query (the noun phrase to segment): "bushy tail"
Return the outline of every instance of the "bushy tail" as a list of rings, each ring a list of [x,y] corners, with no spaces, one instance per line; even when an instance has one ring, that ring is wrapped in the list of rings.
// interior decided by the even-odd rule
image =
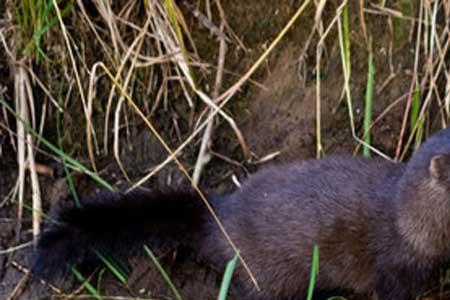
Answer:
[[[207,212],[204,204],[198,197],[191,193],[154,193],[143,190],[137,190],[127,194],[102,191],[92,199],[88,199],[79,207],[74,206],[61,209],[56,215],[55,221],[48,230],[44,231],[39,239],[31,272],[41,278],[51,280],[63,277],[70,273],[70,268],[74,266],[82,270],[86,266],[93,267],[100,263],[99,255],[123,258],[142,250],[145,244],[155,247],[174,246],[181,244],[194,247],[197,240],[201,233]]]

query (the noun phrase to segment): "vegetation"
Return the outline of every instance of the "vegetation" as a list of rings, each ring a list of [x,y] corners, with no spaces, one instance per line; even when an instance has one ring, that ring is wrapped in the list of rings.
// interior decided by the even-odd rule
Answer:
[[[446,126],[450,113],[449,47],[450,43],[449,19],[450,5],[445,1],[338,1],[275,1],[265,0],[240,2],[215,0],[107,1],[10,0],[0,4],[0,11],[5,11],[0,20],[0,165],[0,209],[6,212],[0,216],[13,216],[17,238],[1,241],[11,247],[0,250],[0,254],[10,254],[30,246],[40,233],[43,220],[51,205],[46,197],[54,184],[58,166],[62,166],[62,176],[75,203],[84,191],[75,183],[82,178],[92,186],[115,190],[121,181],[132,187],[153,184],[156,176],[171,185],[174,179],[166,173],[174,165],[205,201],[199,182],[211,189],[229,187],[248,171],[268,161],[307,157],[298,148],[319,158],[334,151],[362,153],[366,156],[380,156],[392,160],[403,160],[435,129]],[[225,273],[218,297],[225,300],[235,264],[242,262],[257,287],[257,281],[245,264],[245,255],[236,254]],[[85,288],[77,290],[75,296],[82,297],[83,290],[96,299],[106,299],[102,286],[96,287],[74,268],[74,274]],[[128,275],[109,258],[101,257],[106,269],[132,295]],[[150,250],[145,249],[177,300],[183,298],[181,294]],[[161,144],[162,159],[150,165],[147,155],[159,158],[157,151],[136,157],[136,150],[152,143]],[[314,250],[310,297],[317,272],[319,251]],[[24,292],[20,282],[6,297],[14,299]],[[238,254],[238,249],[222,226],[223,235]],[[151,131],[151,138],[138,138],[143,131]],[[144,170],[136,170],[139,164],[145,165]],[[69,297],[55,288],[54,293]],[[32,229],[32,237],[26,234],[27,229]]]

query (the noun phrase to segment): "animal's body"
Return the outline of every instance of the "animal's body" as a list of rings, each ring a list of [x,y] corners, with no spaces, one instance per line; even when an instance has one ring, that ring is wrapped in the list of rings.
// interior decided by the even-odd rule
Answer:
[[[437,275],[440,266],[447,261],[450,250],[450,129],[445,129],[434,135],[414,154],[408,163],[395,163],[380,159],[366,159],[361,157],[333,156],[320,160],[311,160],[270,167],[251,176],[233,193],[209,198],[214,209],[260,285],[261,291],[256,292],[242,265],[238,265],[234,281],[241,299],[273,300],[302,299],[306,296],[310,275],[310,266],[314,245],[319,246],[320,272],[316,284],[317,289],[348,289],[363,293],[376,293],[380,300],[394,300],[411,299],[424,292],[431,277]],[[201,201],[195,194],[184,193],[162,194],[139,190],[128,194],[103,193],[83,204],[80,208],[72,207],[64,209],[57,214],[58,224],[53,225],[40,238],[34,270],[45,277],[59,276],[65,272],[66,263],[77,265],[98,262],[95,251],[120,254],[126,253],[131,249],[142,249],[142,245],[181,244],[191,248],[194,253],[222,269],[234,253]]]

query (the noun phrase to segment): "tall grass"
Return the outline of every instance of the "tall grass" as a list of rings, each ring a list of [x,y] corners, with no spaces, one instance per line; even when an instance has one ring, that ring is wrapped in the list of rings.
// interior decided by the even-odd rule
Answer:
[[[414,141],[414,149],[417,149],[420,145],[422,141],[423,136],[424,124],[424,118],[419,116],[421,103],[421,92],[416,81],[414,90],[412,95],[412,99],[410,115],[410,123],[409,121],[410,132],[415,132]],[[417,130],[414,129],[417,128]]]
[[[312,300],[313,298],[314,288],[316,280],[317,275],[318,277],[319,269],[319,248],[316,244],[313,249],[313,252],[311,265],[310,280],[308,289],[307,300]]]
[[[375,154],[390,158],[374,147],[371,131],[394,106],[405,105],[396,158],[403,160],[412,148],[417,148],[434,125],[446,126],[450,113],[449,87],[443,92],[442,85],[450,86],[448,70],[448,19],[441,25],[439,15],[448,17],[449,4],[444,1],[420,1],[417,15],[409,15],[384,0],[379,3],[360,1],[360,11],[353,11],[354,2],[342,1],[337,8],[326,1],[303,1],[274,36],[272,42],[260,41],[249,52],[241,38],[249,36],[245,26],[232,29],[233,19],[217,0],[200,2],[199,6],[184,5],[186,1],[95,1],[17,0],[7,9],[16,17],[0,22],[0,39],[11,66],[19,66],[23,76],[14,76],[18,87],[16,108],[0,94],[2,112],[18,122],[7,128],[15,134],[21,180],[19,202],[27,201],[24,196],[28,169],[34,174],[30,181],[38,183],[36,170],[27,167],[27,161],[34,159],[35,149],[42,147],[63,162],[64,170],[74,201],[78,202],[78,194],[71,177],[74,170],[84,173],[101,187],[113,190],[113,185],[101,178],[97,161],[108,160],[109,140],[114,137],[114,158],[125,177],[136,186],[143,184],[174,160],[196,189],[205,165],[200,161],[208,156],[209,147],[215,147],[215,135],[204,133],[202,141],[198,136],[208,128],[226,124],[234,135],[243,164],[251,162],[252,154],[239,127],[242,122],[234,119],[235,107],[226,105],[239,97],[246,99],[238,107],[258,93],[246,86],[250,80],[266,80],[258,71],[269,74],[282,46],[298,41],[294,33],[288,34],[302,16],[310,19],[300,25],[313,24],[309,41],[302,41],[306,54],[309,44],[316,42],[316,156],[324,156],[324,146],[331,143],[322,133],[324,107],[321,92],[326,87],[321,76],[327,76],[321,69],[325,64],[333,65],[333,35],[337,29],[343,80],[340,84],[348,112],[348,121],[352,136],[366,157]],[[386,82],[378,74],[376,86],[374,58],[382,49],[374,49],[369,45],[363,121],[357,116],[356,95],[355,64],[353,52],[362,48],[353,40],[362,30],[366,42],[375,25],[366,21],[384,17],[386,24],[410,24],[410,33],[398,35],[415,41],[414,65],[400,70],[395,66]],[[126,165],[120,164],[124,147],[132,147],[129,133],[138,128],[144,123],[168,150],[167,158],[141,178],[128,178]],[[407,68],[412,84],[400,102],[394,99],[380,116],[373,115],[379,106],[373,99],[385,99],[393,94],[384,93]],[[202,31],[210,31],[209,41],[200,43],[204,48],[229,47],[223,55],[211,53],[218,58],[217,68],[199,56],[210,48],[197,50],[196,40]],[[219,295],[220,299],[226,297],[236,260],[244,259],[237,254],[227,267]],[[192,181],[190,166],[183,165],[197,150],[200,140],[205,154],[197,156],[196,166],[201,165]],[[108,258],[100,258],[121,284],[126,284],[126,274]],[[312,297],[318,266],[318,249],[314,249],[308,300]],[[222,78],[223,84],[211,93],[210,78]],[[240,57],[238,61],[220,66],[220,60],[234,56]],[[102,296],[86,282],[86,289],[97,299]],[[439,123],[429,108],[433,105],[439,106]],[[40,205],[19,204],[41,214]],[[65,119],[76,119],[70,129],[62,127]],[[307,96],[312,83],[306,80],[302,90]],[[81,145],[76,147],[65,142],[66,135],[76,142]],[[360,24],[354,22],[356,13],[360,14]],[[357,132],[361,127],[363,136],[358,138]],[[35,102],[33,95],[44,95]],[[174,151],[170,147],[178,142],[179,146]],[[238,250],[222,228],[231,245]],[[171,285],[175,297],[181,297]],[[256,286],[258,282],[247,269]],[[74,272],[78,279],[85,281],[80,275]],[[324,29],[328,17],[332,19]],[[81,119],[74,114],[81,111]],[[388,57],[393,52],[385,49]],[[114,117],[114,126],[108,121]],[[383,68],[377,65],[377,73]],[[225,76],[232,73],[241,75]]]
[[[228,263],[225,270],[220,288],[219,294],[218,296],[218,300],[226,300],[228,293],[229,287],[231,283],[232,276],[238,260],[239,254],[239,252],[235,254],[235,256]]]
[[[180,294],[175,286],[169,276],[161,265],[158,260],[150,249],[145,245],[144,244],[144,249],[146,253],[158,270],[163,277],[166,282],[169,286],[174,295],[177,300],[182,300],[182,298]]]
[[[77,280],[81,282],[83,287],[85,287],[91,295],[94,298],[98,300],[103,300],[103,298],[98,290],[93,286],[89,283],[88,279],[85,278],[79,271],[74,268],[71,269]]]
[[[16,119],[22,123],[28,133],[30,133],[36,139],[38,143],[42,143],[49,150],[56,155],[69,166],[75,169],[79,170],[87,175],[95,181],[101,186],[111,191],[114,191],[114,189],[108,182],[103,179],[96,173],[90,170],[79,162],[68,155],[62,150],[58,147],[53,144],[33,129],[28,123],[21,119],[19,115],[11,108],[9,104],[4,101],[5,100],[0,99],[0,103],[5,107],[8,112],[15,116]]]
[[[22,32],[23,46],[22,54],[26,57],[31,56],[33,57],[38,65],[42,57],[43,57],[49,60],[41,46],[42,37],[58,22],[58,16],[52,15],[54,11],[54,2],[51,0],[20,0],[21,4],[17,9],[16,13],[17,21]],[[65,4],[61,15],[65,16],[73,9],[74,0],[71,0]]]
[[[365,157],[370,157],[370,150],[369,145],[371,145],[371,133],[370,131],[372,123],[373,100],[374,84],[375,66],[374,68],[372,45],[372,40],[370,37],[369,39],[368,71],[366,92],[365,99],[364,127],[364,138],[363,153]]]
[[[127,280],[127,276],[125,272],[109,257],[106,257],[97,251],[96,250],[96,254],[106,267],[122,284],[126,285]]]

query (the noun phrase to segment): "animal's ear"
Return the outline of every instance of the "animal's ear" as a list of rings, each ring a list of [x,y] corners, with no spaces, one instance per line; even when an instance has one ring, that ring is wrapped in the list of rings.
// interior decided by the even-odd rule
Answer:
[[[450,178],[450,155],[448,154],[441,154],[433,157],[431,160],[429,168],[430,175],[434,178],[438,180],[445,180]]]

